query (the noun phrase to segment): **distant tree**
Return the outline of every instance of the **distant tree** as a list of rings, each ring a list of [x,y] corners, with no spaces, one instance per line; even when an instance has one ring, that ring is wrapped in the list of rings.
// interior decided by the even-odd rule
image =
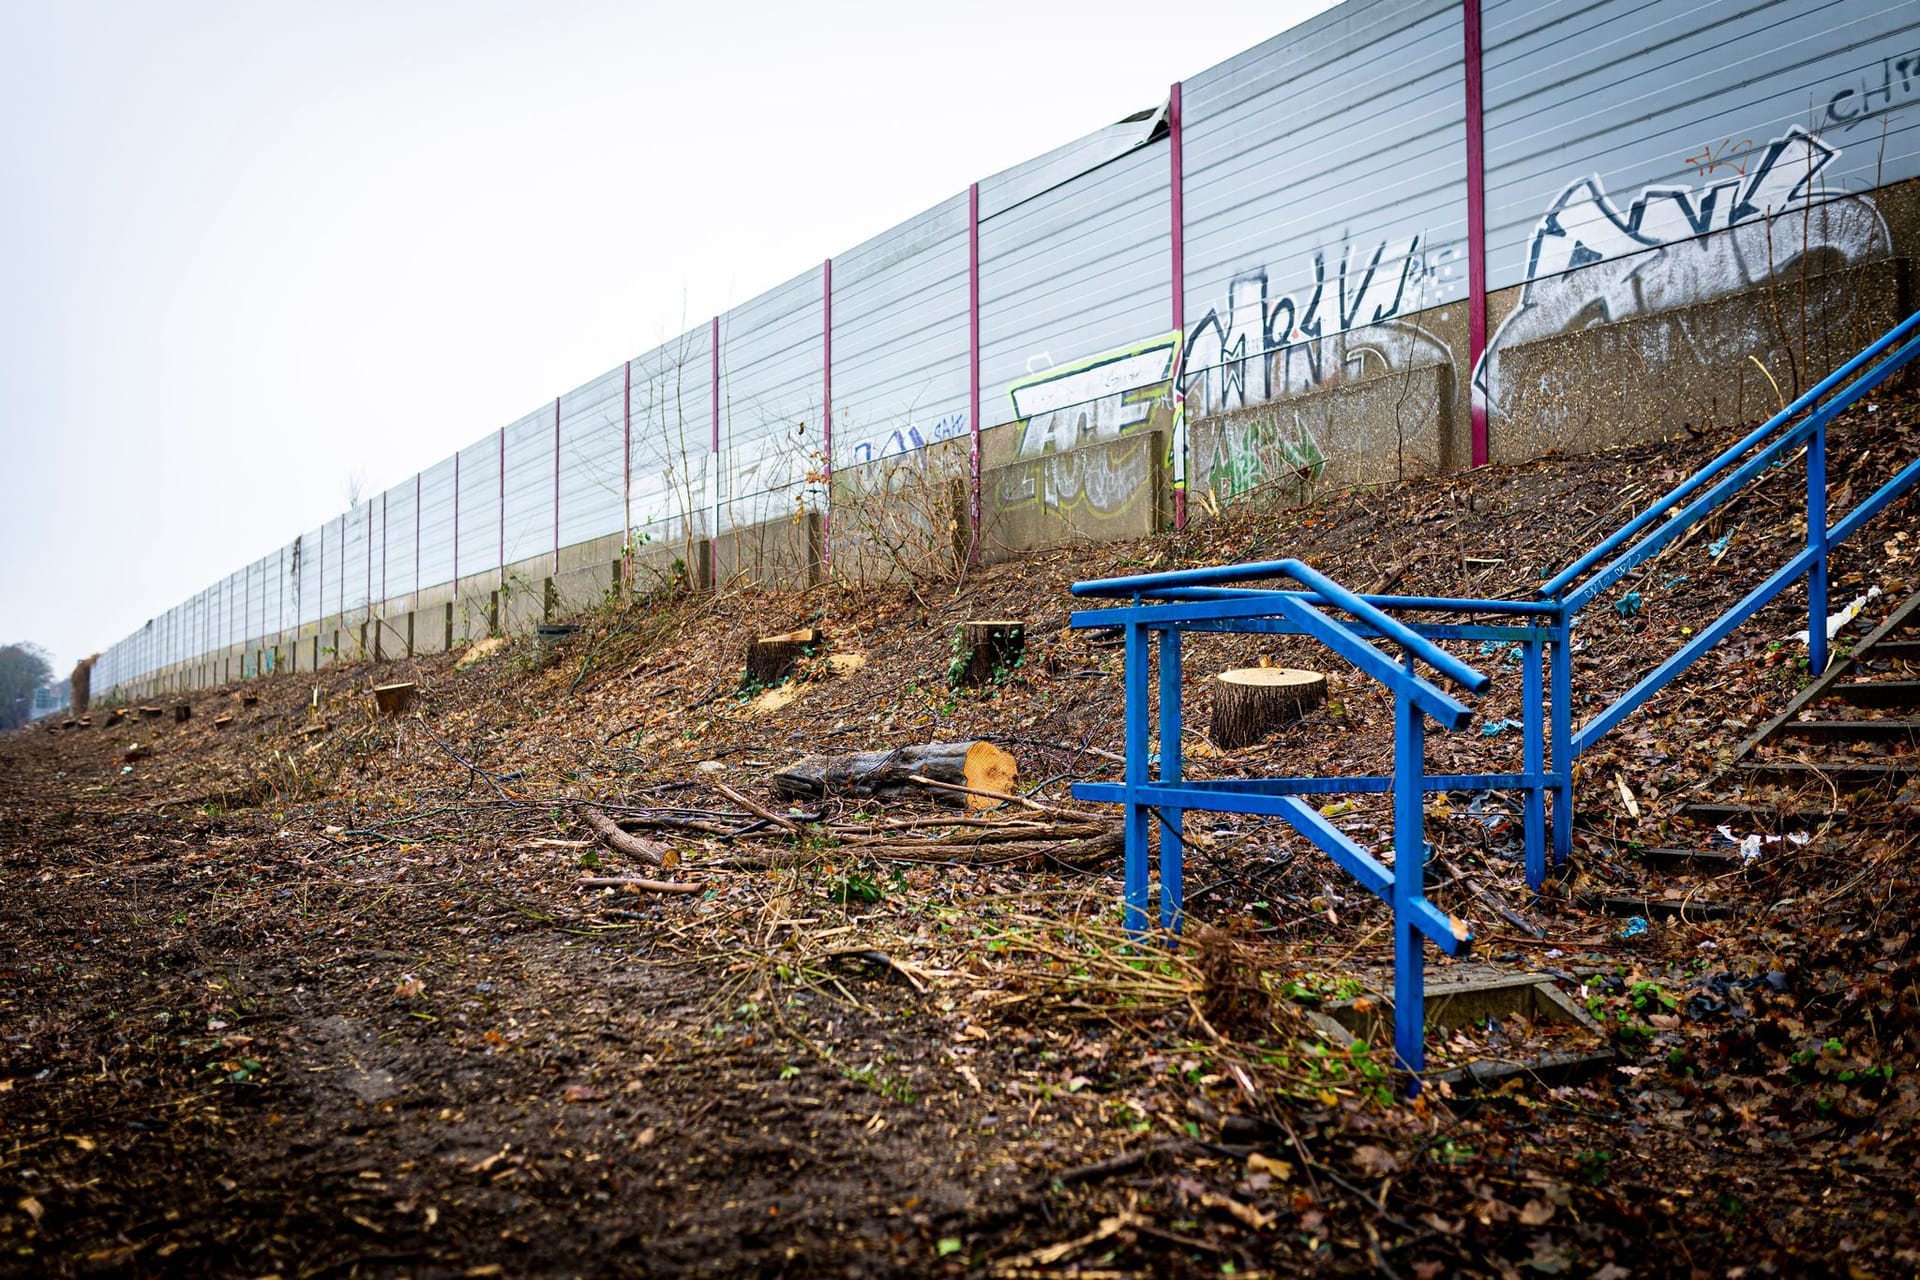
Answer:
[[[50,682],[52,671],[46,652],[37,646],[25,642],[0,646],[0,731],[16,729],[27,723],[31,714],[35,692]]]

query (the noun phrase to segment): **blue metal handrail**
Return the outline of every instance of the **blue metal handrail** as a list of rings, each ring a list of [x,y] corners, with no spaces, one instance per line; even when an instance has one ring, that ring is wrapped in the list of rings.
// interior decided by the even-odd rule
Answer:
[[[1840,521],[1829,527],[1827,509],[1826,430],[1828,424],[1920,354],[1920,313],[1913,314],[1718,457],[1538,588],[1570,622],[1573,616],[1716,509],[1731,500],[1768,469],[1785,463],[1794,450],[1806,446],[1807,542],[1803,549],[1576,732],[1556,723],[1555,743],[1566,742],[1568,757],[1576,758],[1750,617],[1805,575],[1808,580],[1809,669],[1816,674],[1827,667],[1828,557],[1831,549],[1920,479],[1920,461],[1908,466]],[[1562,692],[1557,670],[1553,699],[1559,704]],[[1594,569],[1608,555],[1614,556],[1603,568]]]
[[[1424,897],[1424,793],[1461,780],[1426,776],[1424,758],[1425,719],[1456,729],[1468,724],[1472,710],[1415,672],[1418,661],[1475,694],[1488,687],[1491,677],[1437,646],[1432,637],[1295,559],[1076,583],[1075,596],[1125,599],[1127,604],[1072,614],[1073,627],[1121,628],[1125,634],[1125,763],[1122,783],[1078,783],[1074,797],[1125,806],[1125,924],[1132,932],[1145,932],[1149,916],[1151,832],[1156,814],[1160,825],[1161,925],[1176,932],[1182,923],[1184,816],[1189,809],[1280,817],[1392,908],[1395,921],[1395,1051],[1417,1081],[1424,1064],[1424,942],[1432,939],[1446,954],[1457,954],[1472,942],[1468,928]],[[1391,778],[1274,778],[1187,782],[1182,775],[1181,636],[1187,630],[1301,634],[1312,637],[1390,690],[1395,702],[1395,762]],[[1356,792],[1392,791],[1394,861],[1390,869],[1300,797],[1328,791],[1330,782]],[[1147,714],[1152,643],[1158,642],[1158,777],[1150,776],[1154,759]],[[1220,584],[1290,578],[1305,591],[1226,589]],[[1398,662],[1369,641],[1378,636],[1401,646]],[[1327,608],[1346,613],[1351,623],[1332,617]]]
[[[1507,790],[1522,793],[1525,873],[1534,888],[1571,852],[1573,762],[1595,741],[1802,576],[1809,576],[1809,663],[1816,672],[1826,667],[1827,558],[1832,550],[1893,501],[1920,485],[1920,460],[1913,461],[1836,523],[1827,524],[1826,427],[1920,354],[1920,312],[1905,320],[1546,582],[1534,601],[1355,594],[1295,559],[1079,582],[1074,595],[1127,599],[1125,607],[1075,612],[1072,626],[1123,629],[1126,635],[1126,765],[1122,784],[1075,784],[1075,797],[1126,805],[1126,922],[1143,931],[1147,921],[1150,812],[1161,817],[1161,924],[1175,930],[1181,924],[1182,819],[1187,808],[1281,817],[1395,909],[1395,1051],[1416,1075],[1423,1068],[1424,936],[1454,955],[1470,941],[1466,928],[1424,898],[1424,791]],[[1180,636],[1187,630],[1309,635],[1389,689],[1395,697],[1396,742],[1392,775],[1183,781],[1181,774]],[[1579,611],[1804,445],[1807,468],[1807,546],[1576,732],[1572,726],[1571,637]],[[1508,645],[1522,668],[1522,766],[1519,774],[1429,775],[1424,772],[1424,718],[1456,730],[1470,721],[1469,708],[1414,672],[1416,661],[1472,694],[1486,690],[1489,677],[1437,646],[1441,642],[1480,641],[1483,654]],[[1394,865],[1388,869],[1300,798],[1308,795],[1390,792],[1394,795]],[[1159,778],[1150,781],[1147,715],[1150,635],[1159,638]],[[1302,589],[1254,588],[1232,584],[1289,579]],[[1400,664],[1370,642],[1378,638],[1401,646]],[[1465,622],[1397,615],[1463,615]]]

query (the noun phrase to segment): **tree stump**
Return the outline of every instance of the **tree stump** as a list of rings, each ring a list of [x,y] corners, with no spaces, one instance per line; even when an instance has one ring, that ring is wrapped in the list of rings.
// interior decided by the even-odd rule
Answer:
[[[839,795],[883,799],[908,794],[930,795],[943,803],[964,804],[970,808],[989,808],[1002,801],[927,788],[911,780],[916,775],[954,786],[1006,793],[1017,779],[1017,761],[1012,754],[985,740],[948,743],[934,743],[838,756],[810,756],[790,764],[770,779],[775,794],[794,799],[818,799]]]
[[[1252,744],[1272,730],[1293,721],[1326,699],[1326,678],[1322,673],[1283,667],[1228,670],[1215,678],[1210,738],[1217,747],[1230,750]]]
[[[949,671],[949,683],[954,688],[983,686],[1004,678],[1018,666],[1024,653],[1025,634],[1024,623],[1014,620],[975,620],[960,622],[953,642],[954,656]]]
[[[824,637],[821,630],[810,628],[779,635],[758,638],[749,643],[746,658],[745,678],[748,683],[763,686],[772,686],[789,676],[799,661],[822,643]]]
[[[372,691],[379,714],[390,717],[402,715],[411,707],[417,685],[411,682],[403,682],[373,687]]]
[[[173,706],[172,712],[175,723],[184,723],[190,720],[192,713],[191,705],[182,703]]]

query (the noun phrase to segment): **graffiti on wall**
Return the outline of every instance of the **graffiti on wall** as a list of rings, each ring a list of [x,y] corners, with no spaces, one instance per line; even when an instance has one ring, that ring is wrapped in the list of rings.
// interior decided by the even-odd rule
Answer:
[[[1293,485],[1301,495],[1326,467],[1327,458],[1305,416],[1283,405],[1262,413],[1227,415],[1204,421],[1193,430],[1195,483],[1219,501],[1262,488],[1283,490]]]
[[[1127,512],[1152,491],[1154,460],[1148,447],[1090,447],[1067,452],[1049,452],[1023,457],[1000,471],[995,493],[998,505],[1003,511],[1031,505],[1071,520],[1086,516],[1098,522]]]
[[[1829,96],[1824,109],[1825,126],[1830,129],[1845,131],[1900,107],[1920,101],[1920,52],[1881,59],[1878,65],[1864,68],[1856,82],[1842,86]]]
[[[1579,178],[1565,187],[1539,220],[1529,245],[1526,279],[1518,306],[1495,331],[1473,377],[1473,395],[1493,413],[1502,405],[1500,354],[1506,348],[1583,328],[1705,302],[1760,286],[1776,276],[1825,270],[1891,255],[1891,239],[1885,223],[1870,197],[1827,192],[1820,180],[1841,150],[1798,126],[1735,161],[1722,154],[1711,162],[1735,172],[1699,186],[1656,184],[1644,187],[1624,209],[1610,199],[1598,174]]]
[[[885,458],[922,449],[931,444],[968,435],[968,416],[966,410],[959,410],[940,417],[924,428],[912,421],[892,429],[883,436],[859,440],[853,444],[850,452],[851,464],[857,466]]]
[[[1382,240],[1369,247],[1347,244],[1331,263],[1325,250],[1314,253],[1310,284],[1290,294],[1272,289],[1266,266],[1233,277],[1222,306],[1213,307],[1188,332],[1181,384],[1190,404],[1203,414],[1224,412],[1388,372],[1452,361],[1446,343],[1401,317],[1439,303],[1457,283],[1457,247],[1433,248],[1418,234],[1401,243]],[[1428,422],[1439,406],[1425,406]]]
[[[1017,455],[1023,458],[1073,451],[1085,445],[1114,439],[1149,420],[1156,403],[1164,402],[1170,394],[1182,343],[1179,332],[1171,332],[1148,340],[1034,374],[1009,386],[1018,432]]]

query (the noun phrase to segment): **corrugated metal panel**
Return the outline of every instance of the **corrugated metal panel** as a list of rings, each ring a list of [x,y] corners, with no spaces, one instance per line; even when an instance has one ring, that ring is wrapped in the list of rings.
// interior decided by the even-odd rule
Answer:
[[[497,437],[491,435],[459,452],[459,481],[457,548],[458,558],[457,577],[465,577],[499,567],[500,506],[499,499],[500,473]]]
[[[415,570],[416,522],[415,482],[410,479],[385,491],[383,514],[384,537],[383,541],[384,599],[391,600],[416,591]]]
[[[968,432],[968,242],[967,199],[964,193],[834,259],[834,461],[837,468],[856,465]]]
[[[299,541],[300,548],[299,561],[294,577],[298,587],[297,597],[293,604],[293,625],[297,627],[317,621],[324,611],[322,599],[326,571],[327,537],[325,526],[306,532]]]
[[[823,306],[821,269],[815,268],[721,316],[721,411],[723,458],[723,524],[750,525],[789,514],[799,505],[820,505],[822,489],[805,478],[820,465],[823,441]]]
[[[1154,107],[1038,156],[980,181],[980,216],[985,220],[1101,166],[1147,142],[1164,121],[1164,103]]]
[[[425,469],[419,476],[420,494],[418,566],[420,581],[415,591],[450,582],[455,576],[454,554],[455,470],[454,458],[448,457]]]
[[[1255,402],[1342,376],[1348,343],[1326,352],[1311,339],[1388,323],[1394,316],[1465,297],[1465,91],[1461,9],[1457,0],[1353,0],[1183,83],[1184,209],[1188,387],[1200,381],[1207,410]],[[1398,339],[1412,364],[1446,357],[1439,343],[1408,331],[1366,349],[1392,352]]]
[[[713,500],[709,484],[712,426],[710,327],[701,325],[635,358],[632,364],[632,523],[649,542],[663,544],[677,540],[690,517],[696,529],[705,529],[705,513]]]
[[[1610,0],[1544,8],[1528,0],[1489,0],[1484,9],[1489,284],[1495,289],[1740,223],[1763,223],[1765,210],[1920,175],[1920,6],[1876,0],[1789,0],[1736,10],[1724,3]],[[1836,248],[1860,251],[1871,228],[1849,224],[1843,231],[1860,242]]]
[[[506,469],[504,539],[506,564],[549,553],[553,550],[554,492],[554,411],[551,402],[543,408],[507,426],[505,433],[505,463]]]
[[[624,479],[622,452],[624,445],[624,367],[617,367],[561,398],[559,528],[562,547],[617,532],[623,527]]]
[[[341,592],[336,596],[335,608],[342,612],[358,610],[366,604],[368,599],[367,585],[370,574],[370,547],[368,518],[372,508],[363,503],[342,514],[335,523],[342,533],[344,549],[342,568]]]
[[[1164,140],[1136,150],[1020,204],[980,225],[982,429],[1014,419],[1008,388],[1027,374],[1133,343],[1167,328],[1170,319],[1168,154]]]

